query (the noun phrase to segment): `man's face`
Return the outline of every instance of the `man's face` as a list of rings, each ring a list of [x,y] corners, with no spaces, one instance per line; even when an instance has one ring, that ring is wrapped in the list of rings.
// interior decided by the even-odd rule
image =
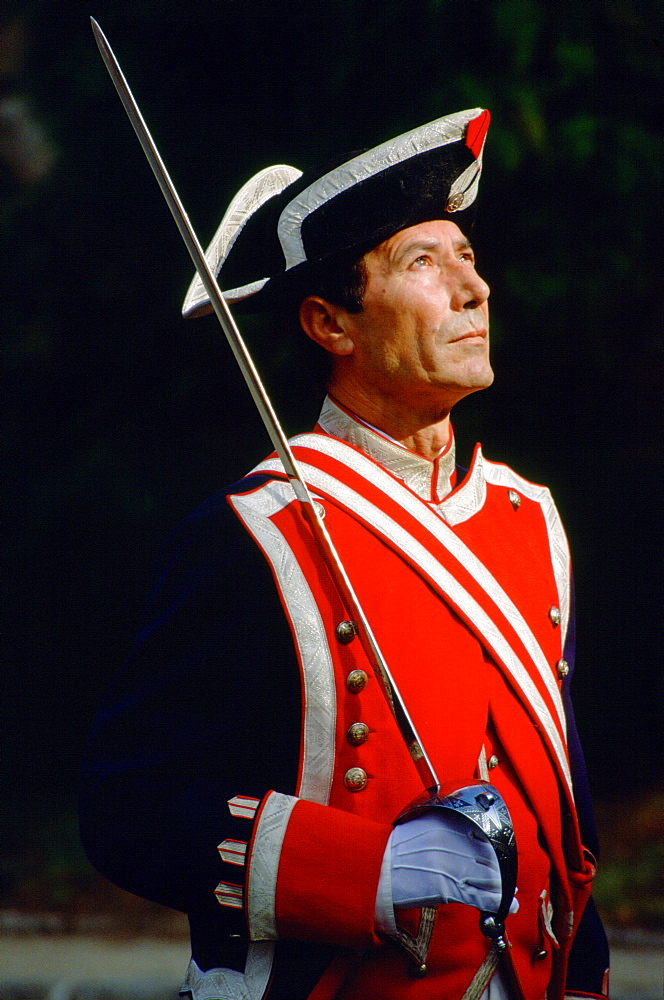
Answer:
[[[362,312],[347,315],[345,327],[353,344],[349,352],[342,351],[351,367],[353,383],[365,392],[431,406],[450,406],[465,395],[490,385],[494,379],[489,360],[488,317],[488,286],[476,273],[471,245],[454,222],[438,219],[400,231],[363,257],[367,277]]]

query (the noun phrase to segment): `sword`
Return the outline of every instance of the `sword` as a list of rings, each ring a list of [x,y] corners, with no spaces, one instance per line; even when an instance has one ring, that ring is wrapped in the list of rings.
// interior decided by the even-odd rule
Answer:
[[[177,225],[264,424],[273,446],[279,457],[328,570],[353,621],[346,625],[345,640],[349,641],[357,634],[382,691],[392,711],[401,735],[426,790],[436,793],[440,783],[416,730],[342,562],[316,506],[237,325],[224,298],[189,219],[116,58],[97,22],[91,17],[92,29],[105,64]]]

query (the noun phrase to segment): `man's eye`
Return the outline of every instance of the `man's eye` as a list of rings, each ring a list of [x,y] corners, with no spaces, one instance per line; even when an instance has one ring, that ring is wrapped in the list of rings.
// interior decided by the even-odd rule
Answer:
[[[461,260],[469,262],[474,265],[475,261],[474,255],[472,252],[466,251],[461,254],[460,257]]]
[[[424,266],[430,264],[430,257],[427,255],[421,255],[415,259],[414,264],[420,266]]]

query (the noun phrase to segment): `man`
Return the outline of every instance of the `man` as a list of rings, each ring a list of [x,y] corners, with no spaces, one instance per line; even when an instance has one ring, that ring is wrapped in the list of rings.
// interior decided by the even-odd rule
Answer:
[[[106,875],[130,890],[189,913],[193,957],[182,992],[196,1000],[216,998],[482,1000],[606,995],[607,943],[589,900],[595,845],[582,762],[567,699],[573,643],[569,564],[565,535],[548,492],[476,453],[465,475],[455,464],[450,412],[457,400],[492,383],[488,346],[488,287],[478,274],[468,236],[489,116],[477,109],[443,118],[307,179],[286,166],[262,171],[235,198],[209,252],[231,300],[253,308],[297,308],[301,328],[331,359],[330,389],[316,429],[291,443],[444,793],[492,786],[486,809],[510,809],[518,853],[518,882],[506,921],[508,946],[500,957],[477,917],[495,913],[514,890],[488,838],[464,816],[437,807],[406,811],[423,787],[385,697],[279,460],[272,456],[223,494],[204,504],[176,535],[154,596],[150,618],[99,719],[84,774],[82,832],[90,856]],[[184,308],[190,314],[206,309],[206,296],[195,282]]]

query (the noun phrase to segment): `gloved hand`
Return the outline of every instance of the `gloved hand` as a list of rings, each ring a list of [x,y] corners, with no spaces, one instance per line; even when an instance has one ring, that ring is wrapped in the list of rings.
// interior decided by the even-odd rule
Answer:
[[[497,912],[501,900],[502,886],[500,870],[493,848],[482,832],[464,817],[445,810],[432,810],[394,828],[386,846],[376,900],[376,919],[378,928],[388,934],[396,931],[393,908],[417,907],[455,902],[473,906],[483,912]],[[519,909],[515,898],[510,912]]]

